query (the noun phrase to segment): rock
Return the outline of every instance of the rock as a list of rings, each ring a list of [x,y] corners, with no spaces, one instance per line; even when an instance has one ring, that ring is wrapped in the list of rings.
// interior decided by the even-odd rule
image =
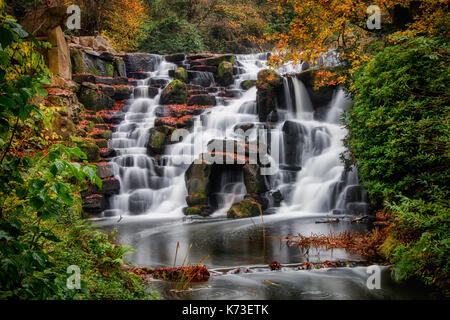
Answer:
[[[93,163],[98,162],[100,159],[100,148],[94,143],[86,140],[77,144],[83,153],[85,153],[88,162]],[[74,161],[80,161],[83,159],[79,159],[75,157]]]
[[[273,261],[270,265],[269,263],[269,268],[273,271],[281,270],[282,269],[282,265],[277,261]]]
[[[103,139],[107,140],[112,138],[112,134],[110,130],[95,130],[89,135],[94,139]]]
[[[238,98],[242,97],[242,91],[238,89],[227,89],[225,90],[221,90],[223,91],[219,92],[219,96],[223,97],[232,98]]]
[[[366,203],[360,203],[354,202],[356,203],[348,203],[346,206],[346,207],[348,214],[353,215],[369,215],[370,211],[369,205]]]
[[[241,82],[240,87],[244,90],[248,90],[254,86],[255,86],[256,82],[255,80],[243,80],[245,81]]]
[[[154,67],[154,59],[151,54],[141,53],[133,53],[131,54],[127,54],[124,56],[124,60],[128,77],[132,78],[129,73],[138,72],[144,72],[153,71]]]
[[[234,219],[243,218],[254,217],[262,215],[262,208],[260,204],[255,200],[251,198],[247,199],[245,199],[232,205],[230,209],[229,209],[227,213],[227,217],[230,218]]]
[[[277,109],[277,96],[281,94],[282,86],[283,82],[281,76],[275,71],[267,69],[261,70],[258,74],[258,79],[256,84],[258,88],[257,95],[257,106],[259,118],[260,122],[266,122],[269,114]]]
[[[226,62],[231,63],[232,66],[234,64],[236,59],[234,55],[232,54],[223,54],[221,55],[217,55],[210,57],[205,58],[203,59],[199,62],[197,58],[197,62],[201,63],[201,64],[210,66],[214,66],[218,67],[222,62]]]
[[[227,61],[222,61],[224,62],[221,62],[218,68],[218,74],[217,78],[220,85],[226,87],[234,83],[233,68],[233,64]]]
[[[114,88],[116,89],[115,90],[113,98],[116,100],[120,100],[129,99],[131,95],[133,92],[133,90],[131,86],[118,86]]]
[[[113,53],[109,52],[101,52],[99,56],[99,58],[105,61],[113,62],[115,59],[115,57]]]
[[[174,73],[174,78],[184,82],[187,82],[188,80],[188,75],[187,71],[184,68],[180,67],[181,68],[177,68]]]
[[[194,65],[196,66],[191,66],[190,69],[192,71],[204,72],[208,72],[213,74],[217,74],[218,73],[218,69],[216,66],[200,65]]]
[[[196,205],[198,206],[194,206],[186,208],[185,207],[184,214],[188,216],[197,215],[206,217],[212,214],[212,212],[211,208],[207,205]]]
[[[75,132],[75,127],[73,123],[70,119],[69,117],[64,117],[59,113],[55,113],[53,118],[52,127],[52,131],[58,135],[62,137],[63,140],[68,140]]]
[[[103,139],[95,139],[95,141],[96,145],[100,148],[98,149],[106,148],[108,147],[108,143],[107,140]]]
[[[83,211],[89,214],[98,214],[105,210],[107,207],[107,203],[106,199],[104,195],[96,194],[88,196],[87,197],[83,199],[83,202],[82,207]]]
[[[243,168],[244,178],[244,182],[246,187],[247,193],[252,194],[259,194],[268,191],[268,182],[266,181],[266,177],[261,175],[261,171],[259,165],[255,164],[246,164]]]
[[[160,104],[166,105],[175,104],[184,104],[186,103],[187,95],[186,84],[183,82],[179,80],[174,80],[165,88],[161,96],[161,99]]]
[[[301,123],[294,121],[286,120],[282,128],[282,130],[284,137],[285,163],[282,164],[286,166],[293,170],[297,169],[301,169],[302,158],[303,154],[303,146],[307,130]]]
[[[100,149],[100,154],[102,158],[112,158],[116,156],[117,156],[117,151],[111,148],[102,148],[104,149]]]
[[[112,177],[110,177],[102,179],[102,186],[98,193],[100,194],[104,194],[105,196],[109,196],[117,194],[121,193],[120,192],[120,181]]]
[[[96,78],[94,75],[90,74],[75,74],[75,72],[72,76],[74,81],[80,84],[84,82],[96,83]]]
[[[93,40],[93,44],[92,48],[95,50],[103,51],[107,51],[109,52],[113,51],[113,48],[109,41],[105,38],[101,36],[96,36]]]
[[[153,99],[154,98],[159,94],[159,89],[154,87],[149,87],[148,90],[148,96]]]
[[[192,105],[212,106],[214,106],[217,104],[216,97],[208,94],[202,94],[200,95],[193,95],[189,97],[187,104],[191,106]]]
[[[161,88],[165,88],[168,85],[169,81],[169,80],[164,78],[160,78],[154,77],[155,78],[151,78],[149,84],[153,87]],[[182,81],[181,78],[180,80]]]
[[[189,195],[186,197],[186,201],[189,207],[197,206],[202,205],[207,205],[208,203],[208,199],[205,195],[201,194],[191,194],[193,195]]]
[[[328,111],[331,102],[338,88],[337,86],[323,86],[318,89],[314,88],[314,84],[317,78],[317,75],[320,70],[317,68],[312,68],[297,74],[297,78],[302,81],[308,93],[314,109],[315,113],[315,118],[319,120],[324,120]]]
[[[211,165],[206,163],[202,163],[198,164],[193,162],[188,169],[185,174],[185,181],[188,192],[189,195],[198,194],[207,195],[209,191],[209,183],[211,172]]]
[[[115,72],[114,76],[118,77],[125,78],[127,77],[127,73],[126,66],[122,58],[116,57],[114,61],[115,63]],[[128,83],[128,78],[127,81]]]
[[[174,63],[183,62],[185,59],[185,54],[183,53],[174,53],[176,54],[171,54],[165,55],[165,60],[168,62]]]
[[[154,128],[150,129],[149,139],[147,145],[147,149],[149,154],[153,156],[159,154],[161,154],[167,142],[167,135],[163,132],[159,131],[158,128]]]
[[[80,38],[79,36],[79,41],[80,45],[85,47],[92,48],[94,47],[94,37],[92,36],[81,36]]]
[[[49,31],[48,36],[48,40],[52,45],[48,52],[48,62],[49,68],[53,75],[57,75],[64,79],[68,80],[72,80],[72,68],[69,49],[62,30],[60,26],[59,26]]]
[[[65,6],[54,6],[37,9],[30,9],[27,13],[19,22],[25,30],[27,30],[37,37],[46,37],[50,31],[60,26],[65,26],[68,17],[67,10]]]
[[[267,119],[268,122],[277,123],[279,120],[279,116],[277,110],[274,110],[272,111],[268,114]]]
[[[79,100],[86,108],[94,111],[107,110],[112,109],[115,104],[114,100],[107,95],[98,90],[97,86],[87,83],[83,83],[79,95]]]

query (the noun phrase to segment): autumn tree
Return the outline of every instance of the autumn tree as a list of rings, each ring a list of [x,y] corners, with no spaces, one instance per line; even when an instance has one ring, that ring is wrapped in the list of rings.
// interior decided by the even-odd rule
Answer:
[[[361,64],[368,61],[372,55],[371,49],[376,41],[391,42],[401,36],[447,34],[449,29],[447,16],[448,8],[448,0],[434,0],[421,1],[403,0],[283,0],[271,0],[275,10],[280,13],[284,12],[285,8],[293,8],[297,15],[292,19],[288,32],[268,34],[268,39],[275,40],[277,53],[271,57],[271,65],[278,65],[290,61],[298,62],[303,61],[317,62],[324,53],[332,49],[338,52],[345,68],[344,72],[335,77],[329,72],[323,74],[326,81],[346,82],[348,75],[353,73]],[[375,5],[380,9],[381,29],[375,28],[369,28],[367,22],[370,15],[377,12],[367,10],[371,5]]]

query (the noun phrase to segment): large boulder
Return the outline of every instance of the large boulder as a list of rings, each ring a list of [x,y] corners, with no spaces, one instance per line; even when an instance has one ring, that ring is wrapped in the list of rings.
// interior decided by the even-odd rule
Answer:
[[[165,55],[165,59],[167,62],[176,63],[180,63],[184,61],[185,59],[185,54],[183,53],[174,53],[176,54],[171,54]]]
[[[94,195],[87,196],[87,197],[83,199],[83,202],[82,207],[83,211],[89,214],[99,214],[107,208],[107,201],[105,197],[105,195],[98,194],[94,194]]]
[[[198,194],[205,196],[209,193],[211,171],[212,165],[205,162],[201,163],[195,163],[191,164],[185,174],[185,181],[187,189],[189,195]]]
[[[222,61],[224,62],[221,62],[218,68],[218,74],[217,79],[219,84],[226,87],[232,84],[233,84],[234,80],[233,73],[233,67],[232,63],[227,61]]]
[[[54,29],[59,26],[65,26],[68,17],[67,8],[64,6],[54,6],[50,7],[29,10],[26,15],[21,19],[20,23],[27,31],[31,32],[34,36],[41,37],[45,37],[48,35],[49,31]]]
[[[67,43],[63,32],[60,26],[59,26],[49,31],[48,36],[48,40],[52,46],[48,53],[49,68],[53,75],[57,75],[62,78],[68,80],[72,80],[72,71],[70,55]]]
[[[165,88],[161,96],[161,99],[160,104],[166,105],[175,104],[186,104],[187,94],[186,84],[183,82],[179,80],[174,80]]]
[[[303,145],[305,141],[305,136],[307,131],[303,124],[295,121],[287,120],[283,125],[282,129],[284,140],[285,163],[281,164],[284,169],[295,171],[301,170],[302,156],[303,149]]]
[[[256,84],[258,89],[257,94],[257,104],[259,119],[262,123],[266,121],[269,114],[277,109],[278,101],[279,96],[281,96],[283,83],[282,78],[275,70],[266,69],[262,70],[258,73],[258,79]]]
[[[227,215],[228,218],[236,219],[243,218],[254,217],[262,215],[262,206],[255,200],[251,198],[248,198],[236,203],[232,205],[230,209],[228,210]]]

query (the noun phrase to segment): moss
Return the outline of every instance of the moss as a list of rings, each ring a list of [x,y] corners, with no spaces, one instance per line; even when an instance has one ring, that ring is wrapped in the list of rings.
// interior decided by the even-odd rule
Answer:
[[[256,81],[252,80],[246,80],[242,82],[241,85],[240,85],[243,90],[248,90],[255,85]]]
[[[224,86],[232,85],[233,81],[233,64],[227,61],[222,61],[224,62],[221,62],[218,68],[218,79],[220,84]]]
[[[188,80],[188,74],[186,70],[184,68],[180,67],[175,70],[175,72],[174,76],[176,80],[178,80],[182,81],[186,83]]]
[[[260,204],[253,199],[246,199],[239,202],[232,205],[232,206],[227,213],[227,217],[232,219],[243,218],[253,217],[257,216],[262,215],[262,208]]]
[[[106,65],[106,75],[104,76],[109,77],[114,77],[114,63],[112,62],[107,62]]]
[[[154,155],[159,154],[162,152],[165,145],[167,141],[167,136],[165,133],[160,131],[156,128],[151,128],[150,131],[149,138],[147,146],[148,151],[150,155]]]
[[[257,86],[258,88],[267,89],[272,89],[278,87],[282,85],[282,77],[276,71],[269,69],[263,69],[265,70],[261,70],[258,74],[257,81]]]
[[[86,69],[84,65],[83,51],[72,49],[70,52],[71,56],[72,68],[72,72],[75,74],[86,73]]]

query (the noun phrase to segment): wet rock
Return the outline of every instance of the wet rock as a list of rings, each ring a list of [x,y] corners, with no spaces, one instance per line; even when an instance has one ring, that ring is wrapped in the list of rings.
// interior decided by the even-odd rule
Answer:
[[[226,87],[234,83],[233,68],[232,62],[224,61],[222,62],[221,62],[218,68],[218,73],[217,77],[218,83],[222,86]]]
[[[191,164],[185,174],[185,181],[187,189],[189,195],[196,194],[200,194],[207,195],[209,191],[209,184],[211,173],[212,166],[204,162],[199,164],[195,163]]]
[[[266,69],[258,72],[257,89],[258,87],[257,96],[257,105],[259,120],[263,122],[267,121],[267,117],[272,111],[276,110],[278,104],[277,97],[281,94],[283,82],[281,76],[277,72],[273,70]]]
[[[256,82],[255,80],[243,80],[245,81],[241,82],[240,87],[244,90],[248,90],[254,86],[255,86]]]
[[[228,272],[228,274],[241,274],[252,273],[251,269],[244,267],[240,267],[236,268]]]
[[[234,55],[232,54],[223,54],[221,55],[216,55],[202,59],[201,62],[202,64],[210,66],[214,66],[218,67],[222,62],[226,62],[231,63],[232,66],[234,64],[236,59]]]
[[[105,113],[102,118],[105,123],[114,124],[120,124],[125,118],[125,113],[121,112],[122,111],[119,111],[115,112]]]
[[[201,205],[207,205],[208,203],[208,198],[203,194],[191,194],[186,197],[186,201],[189,207],[191,207]]]
[[[186,70],[184,68],[180,67],[174,71],[174,78],[184,82],[187,82],[188,80],[188,74]]]
[[[103,139],[108,140],[112,138],[112,134],[110,130],[95,130],[89,135],[94,139]]]
[[[190,105],[212,106],[214,106],[217,104],[216,97],[208,94],[204,94],[200,95],[193,95],[189,97],[187,104]]]
[[[120,193],[120,181],[112,177],[109,177],[107,178],[102,179],[102,186],[99,191],[98,193],[107,196],[115,195]]]
[[[225,89],[227,90],[222,90],[219,94],[219,96],[223,97],[234,98],[239,98],[243,95],[242,94],[241,90],[237,89]]]
[[[153,71],[154,67],[154,59],[151,54],[141,53],[134,53],[132,54],[126,54],[123,58],[128,76],[128,77],[132,78],[129,73],[138,72],[143,72]]]
[[[147,149],[149,154],[155,156],[153,155],[161,154],[164,149],[164,148],[167,143],[167,134],[161,131],[156,128],[152,128],[151,130],[150,128],[149,139],[147,145]]]
[[[159,89],[154,87],[148,87],[148,96],[153,99],[154,98],[159,94]]]
[[[165,88],[161,96],[161,99],[160,104],[166,105],[175,104],[186,104],[187,94],[186,84],[183,82],[179,80],[174,80]]]
[[[277,261],[273,261],[270,265],[269,263],[269,268],[273,271],[280,270],[282,269],[282,265]]]
[[[100,151],[100,156],[103,158],[112,158],[116,156],[117,156],[117,151],[111,148],[102,148]]]
[[[116,100],[122,100],[129,99],[133,91],[132,87],[128,86],[119,86],[115,87],[115,90],[113,98]]]
[[[176,54],[171,54],[165,55],[165,60],[168,62],[174,63],[183,62],[185,59],[185,54],[183,53],[174,53]]]
[[[228,212],[227,213],[227,217],[230,218],[234,219],[243,218],[253,217],[262,215],[262,208],[261,206],[256,200],[252,199],[245,199],[232,205]]]
[[[205,216],[209,216],[213,213],[212,212],[211,208],[207,205],[196,205],[198,206],[193,206],[185,208],[184,213],[186,216],[190,216],[197,215],[207,217]]]
[[[244,182],[246,187],[247,193],[252,194],[259,194],[268,191],[268,184],[266,176],[261,175],[261,170],[259,165],[255,164],[246,164],[243,168],[244,178]]]
[[[87,197],[83,199],[83,202],[82,207],[83,211],[89,214],[98,214],[105,210],[107,207],[107,203],[106,199],[104,195],[96,194],[88,196]]]
[[[301,166],[303,153],[302,152],[303,148],[302,148],[304,141],[306,132],[306,128],[300,123],[295,121],[287,120],[284,124],[282,130],[284,137],[285,161],[284,165],[294,168]]]
[[[84,82],[96,83],[96,78],[94,75],[90,74],[73,74],[73,81],[74,81],[80,84]]]
[[[277,110],[273,110],[275,111],[272,111],[268,114],[267,119],[268,122],[277,123],[279,120],[279,116]]]
[[[218,68],[214,66],[202,65],[194,65],[196,66],[191,66],[190,70],[193,71],[205,72],[209,72],[213,74],[217,74],[218,72]]]

